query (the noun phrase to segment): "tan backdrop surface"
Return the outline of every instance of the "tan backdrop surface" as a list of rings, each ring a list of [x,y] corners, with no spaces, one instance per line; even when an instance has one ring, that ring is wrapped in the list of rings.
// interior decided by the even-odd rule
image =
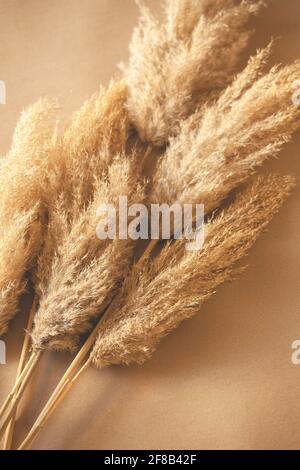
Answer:
[[[222,287],[196,318],[183,324],[180,329],[163,341],[153,358],[143,367],[111,368],[101,372],[91,368],[57,411],[34,444],[34,449],[199,449],[296,449],[300,449],[300,367],[291,363],[291,343],[300,337],[300,296],[299,292],[300,264],[300,188],[298,188],[268,231],[256,245],[248,259],[250,268],[242,278],[233,284]],[[0,106],[0,151],[2,155],[8,150],[14,126],[21,110],[42,95],[58,98],[63,107],[62,115],[67,118],[101,83],[106,84],[117,70],[117,64],[128,57],[128,43],[138,12],[133,0],[0,0],[0,79],[7,83],[7,104]],[[300,57],[300,0],[272,0],[269,8],[255,22],[257,32],[247,52],[266,45],[271,36],[277,38],[275,61],[287,62]],[[70,359],[68,355],[48,354],[44,359],[24,402],[20,412],[15,436],[17,443],[23,438]],[[7,344],[7,365],[0,365],[0,399],[4,398],[14,380],[22,339],[25,316],[25,310],[18,315],[5,339]],[[270,163],[268,167],[300,176],[300,135],[285,150],[279,161]],[[153,10],[159,10],[159,0],[147,0]]]

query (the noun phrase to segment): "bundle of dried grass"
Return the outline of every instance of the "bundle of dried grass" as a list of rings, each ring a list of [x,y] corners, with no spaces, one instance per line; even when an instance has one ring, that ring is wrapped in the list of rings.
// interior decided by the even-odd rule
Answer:
[[[246,68],[223,94],[217,102],[205,111],[199,125],[197,125],[198,112],[182,124],[181,132],[177,137],[172,139],[165,155],[161,158],[154,180],[153,202],[180,203],[204,203],[206,214],[219,207],[225,197],[253,173],[254,169],[270,156],[275,156],[294,131],[300,124],[300,110],[291,103],[289,85],[300,71],[300,63],[285,67],[272,69],[269,73],[254,81],[263,70],[271,48],[267,48],[252,59]],[[81,323],[80,316],[90,316],[88,302],[84,301],[87,308],[85,312],[76,294],[66,295],[66,285],[74,289],[73,280],[78,278],[78,266],[73,270],[74,263],[80,264],[84,252],[77,252],[77,237],[82,241],[84,249],[95,255],[91,238],[96,237],[93,231],[96,225],[95,216],[89,213],[88,220],[84,214],[61,249],[64,269],[58,264],[53,268],[54,280],[47,288],[53,298],[48,306],[48,300],[42,300],[41,319],[33,336],[34,343],[38,349],[44,345],[73,349],[73,344],[77,345],[79,336],[75,334],[76,328],[69,320],[69,315],[75,325]],[[119,194],[128,195],[130,184],[122,191],[117,179],[110,181],[110,187],[116,186]],[[106,299],[99,296],[99,307],[106,303]],[[52,340],[40,338],[42,331]],[[106,199],[101,195],[97,200],[97,204]],[[71,315],[73,302],[77,307]],[[57,303],[56,313],[51,305]],[[106,192],[106,198],[109,202],[111,198]],[[53,327],[46,327],[48,320]],[[110,286],[110,290],[113,294],[116,290]],[[90,329],[83,323],[86,332]],[[72,345],[67,345],[70,336]],[[96,262],[102,264],[102,257]],[[52,329],[51,334],[45,332]],[[91,216],[92,223],[88,222]]]
[[[159,163],[154,179],[154,191],[150,198],[152,202],[183,203],[199,202],[204,203],[206,214],[218,207],[229,193],[251,175],[256,168],[267,158],[278,153],[282,146],[299,126],[299,110],[291,102],[289,83],[291,83],[299,71],[299,62],[287,67],[273,69],[263,76],[264,69],[270,52],[269,47],[252,58],[246,68],[225,91],[216,103],[207,108],[203,114],[196,113],[182,123],[180,135],[172,139],[166,153]],[[71,348],[67,341],[61,341],[59,334],[61,327],[54,333],[63,347]],[[174,256],[179,257],[179,250],[173,247]],[[56,343],[47,339],[48,344],[55,347]],[[115,301],[112,308],[119,304]],[[182,248],[182,244],[174,245]],[[75,337],[77,345],[79,339]]]
[[[237,2],[233,0],[192,0],[165,0],[166,21],[162,25],[140,1],[141,18],[134,32],[130,46],[130,62],[124,70],[129,89],[128,106],[131,119],[142,139],[158,145],[166,144],[170,136],[178,133],[180,121],[188,116],[204,103],[213,98],[232,80],[241,52],[247,43],[250,33],[246,28],[249,18],[258,12],[262,5],[261,0],[244,0]]]
[[[126,110],[124,104],[127,96],[125,83],[121,80],[111,82],[107,89],[102,88],[76,112],[62,138],[57,138],[47,147],[43,161],[37,160],[34,167],[35,171],[41,173],[42,179],[33,180],[30,188],[31,194],[28,194],[28,188],[23,188],[28,201],[33,201],[40,198],[40,204],[46,212],[47,223],[44,228],[44,238],[40,237],[36,254],[38,254],[37,266],[34,270],[35,300],[28,319],[27,332],[25,336],[17,374],[17,381],[20,376],[26,362],[30,343],[28,337],[32,329],[37,303],[37,298],[43,297],[48,286],[53,258],[64,238],[91,200],[95,191],[96,182],[104,172],[115,154],[124,150],[128,140],[129,129]],[[18,147],[14,152],[14,158],[10,155],[10,160],[14,160],[22,178],[24,172],[19,162],[22,145],[28,150],[34,151],[36,136],[32,137],[31,127],[33,118],[32,113],[27,113],[27,119],[16,130]],[[23,269],[17,270],[18,266],[9,259],[4,259],[5,268],[12,271],[14,277],[18,276],[19,284],[23,288],[24,264],[33,259],[33,251],[28,244],[26,256],[19,248],[17,253]],[[39,125],[42,131],[39,136],[41,142],[45,145],[48,130],[44,103],[40,102],[38,119]],[[12,298],[15,302],[5,306],[5,311],[13,315],[16,310],[16,297],[21,295],[21,288],[17,291],[17,286],[10,284],[10,289]],[[14,426],[14,413],[7,429],[4,441],[4,448],[9,449],[11,445]],[[11,243],[22,243],[26,232],[21,226],[22,233],[8,234],[7,240]],[[25,135],[27,139],[20,139],[20,135]],[[55,163],[56,167],[55,173],[52,169]],[[8,296],[4,290],[5,300]],[[7,256],[12,255],[6,250]],[[43,193],[37,189],[43,188]]]
[[[127,96],[125,83],[121,81],[112,83],[107,93],[102,90],[88,101],[76,115],[66,132],[61,142],[53,144],[53,140],[58,136],[51,135],[52,142],[47,144],[49,140],[49,129],[46,124],[52,107],[42,100],[34,109],[29,111],[17,129],[10,160],[12,159],[19,165],[18,153],[35,152],[31,164],[36,163],[36,168],[42,175],[32,177],[32,185],[28,192],[28,181],[26,181],[27,193],[21,195],[23,200],[29,200],[31,205],[35,201],[43,201],[43,205],[51,205],[58,198],[54,196],[55,192],[68,199],[66,204],[69,208],[69,216],[73,217],[79,214],[91,196],[91,190],[93,179],[102,172],[109,162],[112,154],[111,150],[124,147],[124,141],[127,137],[128,127],[128,120],[123,107]],[[192,26],[190,17],[183,2],[167,5],[169,22],[167,29],[174,32],[171,34],[182,38],[184,29],[187,38],[196,27],[196,23]],[[193,4],[199,18],[205,15],[216,20],[216,12],[209,2],[197,6]],[[238,23],[239,14],[246,16],[258,8],[244,2],[233,15]],[[60,155],[59,163],[60,169],[58,178],[57,172],[50,185],[48,179],[53,172],[48,163],[58,165],[57,155]],[[11,317],[15,313],[16,299],[8,302],[11,306],[11,312],[4,314],[5,324],[2,331],[6,328],[6,319]],[[39,140],[47,151],[42,152],[44,160],[42,165],[35,146]],[[39,125],[38,134],[31,131],[36,121]],[[186,20],[180,18],[179,12],[184,10],[186,14]],[[235,8],[227,1],[223,6],[230,9]],[[2,291],[5,298],[7,290],[4,284]],[[20,177],[24,177],[24,170],[20,168]],[[49,151],[50,143],[56,150]],[[59,201],[55,204],[60,207],[63,203]],[[24,274],[24,269],[19,270],[13,270],[19,272]],[[18,207],[21,198],[16,198]],[[130,85],[134,86],[134,81],[129,80]],[[15,173],[15,165],[13,165],[12,172]],[[41,188],[45,190],[42,198]],[[65,189],[61,194],[62,185]],[[46,156],[51,153],[51,159]],[[33,257],[31,252],[28,259]],[[105,155],[105,159],[98,158]],[[5,178],[8,172],[4,171]],[[17,181],[14,174],[14,181]]]
[[[140,275],[130,275],[116,308],[110,308],[99,324],[97,333],[88,344],[83,346],[80,360],[76,357],[51,397],[26,438],[19,449],[28,449],[49,417],[69,390],[77,381],[81,374],[92,362],[100,368],[115,364],[143,363],[154,351],[160,339],[186,319],[198,313],[204,301],[208,299],[219,285],[236,277],[245,268],[237,266],[237,262],[244,257],[260,234],[265,228],[290,193],[294,185],[294,179],[290,177],[267,176],[259,178],[237,197],[235,201],[220,214],[206,224],[206,242],[203,250],[199,252],[184,252],[181,241],[170,243],[153,263],[147,263]],[[96,342],[88,359],[76,374],[76,371],[91,348],[96,338]]]
[[[144,185],[139,182],[141,168],[138,162],[140,154],[133,150],[130,156],[121,155],[112,163],[105,179],[98,182],[97,189],[92,201],[77,220],[73,221],[71,228],[63,240],[52,261],[51,268],[44,271],[42,279],[48,281],[46,288],[39,290],[44,293],[39,302],[39,308],[34,318],[34,327],[31,335],[33,352],[24,369],[0,411],[1,423],[0,433],[4,431],[14,414],[17,406],[45,349],[65,350],[74,351],[82,343],[84,336],[90,332],[101,314],[110,303],[116,291],[120,286],[130,268],[135,242],[130,239],[99,240],[96,233],[97,219],[97,209],[101,203],[116,205],[120,194],[127,196],[129,205],[141,202],[144,196]]]
[[[34,265],[37,255],[42,252],[38,262],[38,271],[37,278],[44,276],[43,269],[48,270],[49,261],[58,244],[64,230],[63,216],[66,224],[76,219],[92,197],[96,181],[104,172],[115,154],[124,149],[128,140],[129,126],[125,107],[126,87],[123,81],[111,82],[107,90],[102,89],[90,99],[72,119],[62,138],[57,135],[57,105],[42,99],[23,113],[14,135],[12,147],[2,165],[0,179],[2,191],[0,199],[0,252],[1,256],[0,299],[1,304],[0,327],[0,335],[5,333],[9,320],[15,315],[20,296],[26,286],[25,273]]]
[[[199,124],[197,112],[182,124],[181,133],[172,140],[166,153],[160,160],[154,179],[154,188],[151,197],[152,202],[182,203],[200,202],[205,204],[205,212],[209,213],[218,207],[229,193],[251,175],[256,168],[268,157],[277,155],[283,144],[289,140],[292,134],[300,125],[300,111],[291,101],[289,85],[300,72],[300,63],[281,68],[275,67],[268,73],[259,78],[263,73],[270,51],[270,46],[253,57],[246,68],[227,89],[215,104],[207,108]]]
[[[140,172],[136,151],[128,156],[129,120],[138,130],[141,138],[159,145],[167,143],[172,135],[166,155],[160,160],[154,178],[154,189],[149,202],[204,203],[206,214],[210,213],[269,156],[276,155],[300,124],[300,110],[292,104],[290,86],[300,73],[299,62],[287,67],[277,67],[264,74],[271,46],[258,53],[243,71],[222,94],[221,89],[230,82],[241,50],[247,41],[250,32],[244,32],[246,22],[261,6],[261,1],[205,0],[201,2],[182,0],[166,2],[167,22],[161,26],[142,5],[142,20],[133,37],[131,59],[125,73],[129,96],[124,82],[112,83],[108,94],[100,92],[77,115],[59,144],[63,157],[63,185],[47,213],[49,220],[47,239],[40,258],[36,280],[40,297],[40,306],[32,335],[34,351],[15,389],[19,397],[44,348],[77,350],[87,333],[91,332],[21,448],[25,448],[66,391],[78,378],[77,370],[97,340],[94,348],[82,370],[92,361],[97,365],[141,363],[153,353],[160,338],[198,311],[204,300],[210,297],[218,285],[234,277],[241,270],[234,265],[247,251],[288,195],[294,183],[291,178],[270,177],[258,180],[229,207],[206,225],[206,245],[201,253],[185,253],[182,242],[170,243],[152,263],[145,258],[142,272],[136,268],[127,276],[132,257],[133,242],[119,240],[100,242],[96,237],[96,209],[102,202],[114,204],[120,194],[128,196],[129,204],[143,200],[143,185],[139,183]],[[16,399],[6,418],[6,424],[15,408]],[[117,290],[119,295],[114,302],[110,303]],[[105,309],[106,313],[95,326]]]

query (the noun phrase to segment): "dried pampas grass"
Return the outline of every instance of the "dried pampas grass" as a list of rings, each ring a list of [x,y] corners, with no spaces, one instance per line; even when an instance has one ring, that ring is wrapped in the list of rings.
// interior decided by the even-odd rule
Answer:
[[[95,183],[107,170],[115,155],[124,153],[131,133],[128,118],[128,113],[125,106],[127,98],[127,87],[125,81],[121,79],[111,81],[107,88],[103,87],[88,100],[84,104],[74,115],[62,138],[63,158],[65,162],[65,176],[64,186],[60,188],[61,197],[67,199],[64,203],[68,211],[69,217],[74,220],[92,199],[95,189]]]
[[[127,269],[132,253],[133,245],[132,241],[101,241],[96,237],[97,215],[97,208],[103,203],[115,205],[120,194],[128,197],[129,204],[143,200],[143,187],[138,181],[142,170],[141,149],[139,143],[130,144],[131,129],[128,122],[126,106],[127,89],[124,81],[111,81],[108,88],[93,96],[75,115],[63,138],[63,145],[67,181],[50,210],[47,236],[42,253],[38,260],[38,267],[35,279],[35,283],[40,299],[40,305],[35,320],[32,336],[33,350],[49,348],[73,350],[77,348],[82,336],[90,330],[96,317],[113,296]]]
[[[143,363],[154,351],[160,339],[179,325],[181,321],[198,313],[204,301],[208,299],[219,285],[236,277],[242,268],[236,266],[236,262],[245,256],[252,245],[273,217],[290,193],[295,183],[292,177],[267,176],[269,177],[258,177],[254,183],[237,197],[235,202],[214,219],[210,220],[205,227],[205,241],[203,249],[197,252],[188,252],[182,251],[182,241],[174,242],[177,247],[170,243],[163,251],[140,275],[133,278],[123,293],[123,303],[121,299],[119,307],[109,314],[100,327],[99,335],[92,354],[93,362],[100,367],[113,364]],[[177,250],[182,253],[179,257]]]
[[[37,120],[40,129],[39,140],[45,147],[44,158],[36,160],[33,168],[36,179],[32,179],[31,186],[27,188],[19,182],[24,196],[31,203],[38,199],[44,215],[43,237],[34,237],[39,242],[34,256],[30,243],[26,245],[27,250],[26,254],[18,248],[16,261],[10,259],[11,253],[6,249],[5,267],[7,271],[3,271],[7,277],[8,271],[14,282],[10,281],[9,288],[5,285],[2,290],[3,324],[16,312],[17,301],[24,289],[24,272],[29,260],[34,261],[37,255],[37,265],[34,265],[33,273],[35,292],[35,300],[30,313],[17,375],[17,383],[20,378],[28,353],[30,343],[28,337],[31,332],[39,299],[43,299],[50,281],[53,259],[57,259],[58,249],[69,232],[76,224],[80,217],[81,223],[88,220],[82,215],[93,198],[97,182],[102,176],[116,152],[124,152],[129,137],[129,128],[125,103],[127,94],[125,83],[121,80],[111,82],[107,89],[102,88],[75,113],[62,137],[55,136],[47,146],[47,120],[49,112],[45,101],[41,101],[35,108],[35,113],[27,112],[25,120],[17,127],[15,141],[9,160],[20,170],[20,179],[26,175],[20,159],[22,145],[27,152],[36,151],[37,135],[30,129]],[[4,448],[9,449],[11,445],[17,403],[22,394],[14,396],[15,404],[9,415],[11,419],[5,435]],[[18,247],[28,235],[24,228],[24,233],[18,233],[14,227],[15,234],[7,239]],[[5,405],[3,413],[10,402],[9,400]],[[37,360],[41,355],[34,355]],[[32,163],[27,161],[28,166]]]
[[[201,1],[173,0],[166,0],[164,4],[166,13],[166,21],[160,24],[140,1],[141,18],[138,25],[134,31],[130,46],[130,58],[128,66],[124,70],[129,89],[128,106],[131,121],[138,130],[141,138],[156,145],[164,145],[171,135],[177,135],[181,120],[186,118],[209,99],[213,98],[232,80],[241,52],[247,43],[250,33],[245,27],[250,17],[258,12],[262,5],[261,1],[244,0],[237,2],[229,0],[205,0]]]
[[[9,320],[16,314],[20,297],[26,287],[26,273],[33,265],[41,246],[44,229],[46,201],[53,198],[55,190],[48,182],[50,175],[56,172],[60,164],[58,160],[54,158],[57,139],[55,118],[58,106],[45,100],[40,100],[23,113],[15,131],[11,150],[3,161],[0,174],[1,195],[0,200],[0,257],[1,261],[0,278],[0,334],[4,334],[7,329]]]
[[[154,190],[150,200],[154,202],[180,203],[203,202],[207,213],[218,207],[229,193],[253,173],[254,169],[268,157],[277,153],[299,125],[299,109],[290,102],[290,89],[287,83],[293,81],[300,69],[299,63],[281,68],[273,68],[269,73],[263,74],[270,51],[270,46],[251,59],[247,67],[223,93],[216,103],[208,107],[201,115],[197,112],[181,124],[181,134],[172,139],[166,153],[159,163],[154,179]],[[132,243],[120,250],[120,242],[106,244],[96,243],[100,248],[94,251],[93,239],[97,238],[93,231],[96,224],[94,212],[96,203],[84,208],[90,196],[84,196],[84,205],[81,198],[75,199],[78,218],[72,216],[74,209],[70,211],[72,221],[68,228],[69,217],[58,207],[59,220],[57,226],[66,230],[66,237],[51,263],[52,254],[40,263],[42,280],[40,309],[36,317],[35,326],[32,337],[34,350],[49,348],[74,350],[78,348],[83,336],[91,330],[96,319],[111,300],[125,276],[132,253]],[[104,157],[106,150],[111,156],[111,148],[107,144],[100,151],[100,162],[109,162],[111,157]],[[106,191],[104,199],[101,193],[94,200],[99,204],[111,199]],[[115,191],[119,183],[119,177],[109,181],[110,191]],[[118,194],[128,195],[133,181],[123,190],[119,187]],[[98,298],[93,288],[98,285]],[[93,186],[86,186],[93,195]],[[90,168],[95,169],[93,158]],[[121,166],[125,157],[120,157]],[[121,146],[125,146],[126,136]],[[77,239],[81,241],[78,248]],[[114,257],[118,262],[113,264]]]
[[[207,214],[219,206],[229,193],[244,181],[267,159],[278,155],[283,146],[300,126],[300,109],[293,104],[291,98],[291,84],[300,74],[300,61],[286,67],[275,67],[260,77],[271,49],[267,48],[251,59],[247,67],[234,81],[214,104],[206,108],[203,113],[196,113],[182,123],[180,134],[172,139],[166,153],[159,162],[153,181],[153,192],[150,198],[153,203],[203,203]]]
[[[38,251],[39,243],[42,238],[43,233],[40,221],[38,208],[34,208],[30,211],[15,213],[12,217],[9,223],[5,223],[5,233],[1,233],[0,244],[0,332],[0,336],[4,334],[7,330],[9,321],[12,319],[18,310],[19,300],[26,288],[26,280],[24,275],[31,265],[33,259],[36,255]]]
[[[111,82],[107,89],[102,88],[76,112],[62,137],[58,136],[57,127],[58,105],[45,99],[40,100],[23,113],[15,131],[11,150],[1,164],[0,182],[2,190],[0,201],[0,254],[6,269],[1,270],[0,283],[0,334],[5,334],[9,321],[16,313],[19,299],[26,285],[25,274],[34,264],[39,253],[38,271],[41,271],[41,259],[45,258],[42,264],[48,262],[59,243],[63,229],[62,216],[67,223],[76,219],[92,198],[95,182],[107,168],[113,156],[124,150],[128,140],[129,126],[125,105],[127,90],[125,81],[117,80]]]
[[[27,286],[29,270],[33,268],[43,242],[47,217],[47,205],[55,197],[56,189],[62,182],[61,162],[59,156],[59,143],[56,128],[57,105],[42,99],[22,114],[14,134],[12,148],[3,163],[0,176],[1,186],[4,191],[0,198],[0,222],[1,226],[0,243],[0,272],[0,306],[1,310],[0,327],[0,334],[6,333],[9,321],[18,311],[19,301]],[[17,379],[21,374],[26,362],[29,349],[29,338],[27,332],[31,330],[35,309],[35,300],[27,320],[27,330],[25,334],[17,372]],[[15,414],[12,418],[6,431],[3,446],[5,450],[11,448]]]
[[[210,247],[197,254],[186,254],[180,241],[167,247],[154,262],[139,275],[135,269],[131,277],[127,278],[120,295],[109,307],[103,320],[93,330],[56,390],[60,397],[61,389],[73,383],[70,378],[91,347],[100,327],[100,333],[94,351],[90,357],[98,366],[122,363],[143,362],[154,350],[159,338],[177,326],[181,320],[195,313],[203,301],[211,295],[217,286],[235,274],[234,263],[244,255],[293,187],[293,180],[271,177],[263,183],[260,179],[231,208],[205,227],[212,236]],[[181,131],[178,136],[171,139],[166,155],[160,160],[154,178],[154,187],[150,202],[185,203],[204,202],[206,213],[210,213],[267,158],[278,153],[282,146],[299,126],[299,109],[292,105],[289,84],[299,72],[299,62],[290,66],[273,68],[270,72],[264,73],[271,46],[253,57],[246,68],[222,94],[218,100],[200,113],[196,112],[181,124]],[[78,347],[84,331],[92,330],[92,324],[103,310],[103,297],[96,313],[91,295],[80,310],[69,316],[62,313],[61,324],[58,316],[53,316],[54,308],[60,305],[58,297],[54,301],[45,308],[46,314],[50,320],[50,327],[41,320],[42,340],[33,337],[37,351],[44,348],[73,349]],[[58,312],[73,311],[73,306],[64,302]],[[81,305],[73,284],[74,297],[70,296],[73,305]],[[86,312],[92,320],[90,325],[79,317]],[[61,297],[65,299],[68,290],[61,289]],[[50,405],[41,418],[54,408]],[[58,282],[55,286],[57,293],[62,282]],[[216,268],[210,260],[210,254],[216,263]],[[166,308],[159,311],[159,302]],[[197,290],[195,286],[203,286],[203,291]],[[165,294],[158,295],[163,289]],[[239,214],[235,220],[234,213]],[[240,218],[243,213],[245,221]],[[57,396],[49,400],[56,400]]]
[[[62,177],[56,189],[56,193],[49,202],[47,208],[47,226],[42,249],[37,261],[37,267],[34,273],[34,284],[37,295],[42,298],[48,287],[49,279],[53,259],[63,241],[82,216],[93,200],[98,189],[99,181],[107,175],[109,166],[116,155],[125,153],[130,135],[130,128],[125,104],[127,95],[127,89],[123,80],[112,80],[106,89],[102,87],[74,114],[61,139],[59,152],[60,156]]]
[[[42,281],[48,280],[47,286],[39,289],[43,294],[39,300],[39,307],[34,319],[34,326],[31,334],[33,351],[23,373],[19,376],[13,389],[0,411],[2,422],[1,430],[5,429],[15,412],[17,406],[45,349],[66,350],[75,351],[82,342],[84,338],[93,328],[96,322],[107,307],[126,276],[129,269],[135,243],[132,239],[99,240],[96,233],[97,219],[97,210],[100,204],[111,204],[115,206],[120,194],[127,196],[129,205],[141,202],[144,197],[144,185],[139,183],[141,168],[139,161],[140,154],[133,150],[128,156],[124,155],[116,156],[109,168],[107,176],[96,184],[97,189],[91,202],[78,218],[74,220],[51,261],[51,267],[43,272]]]
[[[219,285],[236,277],[245,268],[237,266],[237,262],[246,255],[250,248],[278,210],[291,191],[294,185],[294,178],[270,176],[264,178],[260,177],[241,194],[236,199],[233,203],[220,214],[206,224],[206,241],[203,251],[190,253],[182,251],[182,241],[172,242],[168,245],[153,263],[147,262],[139,276],[135,271],[129,276],[117,305],[109,309],[72,363],[55,390],[24,441],[18,450],[28,449],[48,419],[68,392],[91,362],[100,368],[111,365],[142,363],[154,352],[160,339],[174,329],[184,320],[198,313],[204,301],[208,299]],[[94,346],[88,359],[81,365],[95,341]]]
[[[130,62],[124,69],[124,80],[112,82],[108,89],[95,94],[74,117],[61,139],[52,129],[48,147],[50,156],[42,166],[49,176],[41,180],[51,189],[49,196],[33,197],[34,207],[21,206],[23,243],[26,248],[31,240],[25,227],[26,215],[30,214],[28,223],[32,229],[35,221],[45,233],[43,245],[37,246],[39,254],[34,277],[39,304],[31,337],[33,352],[13,390],[14,398],[0,410],[5,426],[10,419],[44,349],[79,351],[20,449],[27,448],[64,395],[91,362],[100,367],[116,364],[143,363],[155,350],[160,340],[184,320],[198,313],[204,301],[211,297],[219,285],[236,277],[244,268],[237,264],[245,255],[290,193],[295,183],[292,177],[267,176],[258,178],[236,196],[234,201],[221,210],[223,201],[246,180],[269,156],[276,156],[300,124],[300,109],[292,104],[291,85],[300,75],[300,63],[266,69],[272,44],[252,57],[243,72],[234,77],[240,54],[249,39],[248,21],[262,6],[261,0],[165,0],[166,21],[160,24],[145,6],[141,5],[141,18],[132,38]],[[150,243],[140,261],[133,265],[133,240],[99,240],[96,235],[97,209],[101,203],[117,205],[120,195],[127,196],[129,205],[144,201],[145,185],[142,179],[141,140],[159,146],[167,146],[165,155],[159,159],[154,172],[153,188],[146,202],[167,204],[204,203],[206,216],[204,249],[197,252],[185,251],[183,240],[170,242],[151,260],[149,255],[154,244]],[[41,222],[41,214],[46,215],[47,225]]]
[[[139,169],[135,152],[130,158],[120,155],[110,166],[107,177],[98,183],[98,188],[91,203],[71,227],[70,232],[66,235],[53,260],[47,285],[40,300],[40,306],[36,315],[32,338],[33,349],[67,349],[72,351],[78,347],[83,335],[89,332],[102,309],[110,302],[125,276],[129,268],[134,245],[133,240],[99,240],[96,235],[97,219],[97,208],[103,203],[117,206],[119,194],[127,196],[129,205],[143,201],[143,186],[138,183]]]

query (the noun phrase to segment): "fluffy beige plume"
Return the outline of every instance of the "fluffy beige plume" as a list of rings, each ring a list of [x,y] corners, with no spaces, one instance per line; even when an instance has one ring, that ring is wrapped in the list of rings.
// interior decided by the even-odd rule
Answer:
[[[5,223],[5,233],[1,233],[0,246],[0,312],[0,335],[4,334],[7,329],[9,320],[17,313],[19,299],[26,287],[26,280],[24,276],[38,250],[39,242],[42,238],[43,233],[39,217],[38,207],[31,210],[32,211],[15,213],[10,220]]]
[[[36,315],[32,337],[33,349],[65,349],[72,350],[76,349],[83,335],[90,331],[101,310],[113,297],[128,271],[133,253],[134,242],[130,240],[110,240],[100,241],[96,235],[97,219],[96,211],[101,203],[117,205],[119,195],[127,196],[129,205],[143,200],[143,186],[138,181],[140,167],[137,161],[137,154],[133,153],[130,158],[122,155],[111,164],[106,179],[98,181],[98,189],[91,203],[72,226],[70,231],[59,248],[52,264],[48,285],[44,290],[39,309]]]
[[[125,151],[130,133],[128,115],[125,105],[127,98],[127,88],[124,80],[112,80],[106,90],[102,86],[98,93],[94,94],[82,107],[79,111],[75,113],[71,122],[65,132],[62,140],[63,156],[66,166],[66,178],[64,184],[63,193],[69,207],[69,213],[72,218],[76,217],[91,199],[94,193],[94,182],[106,171],[114,156]]]
[[[158,145],[164,145],[171,135],[177,135],[180,121],[188,117],[195,109],[215,96],[232,80],[241,52],[247,43],[250,34],[246,28],[249,18],[258,12],[262,4],[259,0],[243,0],[238,2],[227,0],[205,0],[201,1],[189,0],[165,0],[166,23],[159,23],[145,6],[141,5],[141,18],[134,32],[130,46],[130,58],[128,66],[124,70],[129,89],[128,106],[131,121],[138,130],[142,139]]]
[[[58,139],[56,129],[56,121],[58,108],[56,104],[45,99],[41,99],[23,112],[14,133],[11,149],[8,154],[3,160],[0,175],[0,182],[2,190],[0,200],[0,216],[4,218],[10,216],[20,210],[31,210],[35,204],[48,196],[48,192],[45,188],[46,183],[59,165],[59,158],[56,154],[56,146]],[[49,195],[49,199],[53,198],[53,193]]]
[[[41,246],[44,229],[45,217],[45,201],[52,198],[54,194],[47,185],[53,174],[57,172],[59,161],[55,158],[56,152],[51,152],[55,149],[57,141],[55,117],[57,110],[56,105],[45,100],[40,100],[26,111],[22,115],[15,132],[11,149],[8,155],[3,161],[0,174],[1,194],[0,199],[0,257],[1,261],[0,278],[0,334],[4,334],[8,326],[8,322],[16,313],[19,299],[26,286],[25,274],[31,267]],[[51,164],[48,158],[51,154]]]
[[[197,252],[187,252],[182,249],[182,241],[170,243],[150,266],[139,275],[130,278],[117,308],[103,321],[92,355],[94,363],[100,367],[113,364],[143,363],[154,351],[160,339],[179,325],[181,321],[198,313],[202,303],[212,295],[220,284],[232,279],[242,270],[235,263],[246,255],[249,249],[273,217],[289,194],[294,185],[294,178],[288,177],[267,176],[269,177],[260,177],[238,196],[234,202],[213,220],[206,224],[206,237],[203,249]]]
[[[300,74],[300,61],[285,67],[275,67],[268,73],[256,79],[262,72],[269,52],[269,47],[252,59],[246,68],[227,89],[216,103],[206,109],[200,117],[197,112],[182,124],[180,134],[172,139],[166,153],[158,164],[153,183],[154,190],[150,202],[162,203],[204,203],[206,214],[218,207],[224,198],[247,178],[268,158],[278,155],[282,147],[291,137],[295,130],[300,127],[300,108],[292,104],[291,85]]]
[[[139,199],[142,192],[136,181],[141,162],[137,161],[138,152],[132,152],[131,158],[126,157],[131,130],[129,126],[125,104],[127,93],[124,81],[112,81],[107,90],[102,89],[89,100],[82,107],[74,116],[62,139],[63,156],[66,163],[65,168],[66,180],[48,214],[49,221],[43,249],[39,257],[35,278],[35,286],[40,299],[40,307],[36,317],[32,338],[34,348],[75,349],[81,335],[89,330],[101,306],[112,297],[118,284],[127,268],[132,251],[131,243],[121,242],[110,243],[99,240],[96,236],[97,219],[96,210],[101,203],[117,203],[117,199],[120,194]]]
[[[53,257],[57,254],[59,247],[95,196],[99,179],[107,173],[109,165],[117,154],[125,152],[130,135],[127,113],[125,106],[127,90],[123,80],[112,81],[106,89],[102,88],[89,99],[83,105],[74,115],[64,133],[60,143],[61,166],[63,174],[61,184],[57,187],[56,196],[48,203],[47,214],[48,222],[43,245],[34,274],[34,281],[36,293],[40,297],[45,293],[49,280]]]

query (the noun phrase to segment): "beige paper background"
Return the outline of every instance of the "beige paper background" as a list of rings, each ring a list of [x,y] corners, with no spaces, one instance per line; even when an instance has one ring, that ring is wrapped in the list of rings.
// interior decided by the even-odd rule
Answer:
[[[185,323],[162,343],[153,358],[143,367],[111,368],[100,372],[90,368],[51,419],[34,444],[34,449],[260,449],[300,449],[300,367],[291,363],[291,343],[300,337],[300,296],[299,292],[300,262],[300,188],[293,195],[248,257],[249,269],[241,279],[220,289],[213,299],[204,306],[199,316]],[[21,110],[42,95],[58,98],[63,107],[62,116],[66,117],[84,101],[101,83],[105,84],[116,71],[117,63],[127,58],[130,35],[137,18],[137,8],[132,0],[0,0],[0,79],[7,83],[7,104],[0,106],[0,151],[3,155],[8,149],[14,126]],[[257,32],[249,48],[248,53],[266,44],[271,36],[278,38],[275,55],[275,61],[288,62],[300,56],[300,0],[272,0],[269,8],[255,22]],[[23,438],[71,358],[67,355],[48,354],[44,359],[20,411],[15,436],[17,443]],[[4,398],[14,380],[22,339],[22,328],[26,322],[23,308],[7,335],[7,366],[0,366],[0,400]],[[300,176],[300,135],[282,153],[280,161],[271,162],[268,167]],[[159,10],[159,0],[147,0],[154,10]]]

